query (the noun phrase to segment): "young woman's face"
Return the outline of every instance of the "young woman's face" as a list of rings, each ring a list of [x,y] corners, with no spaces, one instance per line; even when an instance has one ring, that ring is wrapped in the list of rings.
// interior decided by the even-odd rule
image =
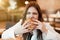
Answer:
[[[31,18],[38,19],[38,12],[34,7],[30,7],[27,12],[26,19],[27,19]]]

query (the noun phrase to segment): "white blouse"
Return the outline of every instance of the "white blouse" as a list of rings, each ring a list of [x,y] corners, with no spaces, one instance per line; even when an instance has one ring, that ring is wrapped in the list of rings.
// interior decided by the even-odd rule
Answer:
[[[22,29],[21,25],[21,21],[19,21],[19,22],[10,28],[3,32],[2,37],[2,39],[7,39],[11,38],[15,39],[15,34],[19,34],[22,35],[22,32],[21,27]],[[49,23],[44,23],[46,28],[48,29],[48,33],[47,34],[43,32],[42,37],[43,35],[43,40],[60,40],[60,34],[57,33]]]

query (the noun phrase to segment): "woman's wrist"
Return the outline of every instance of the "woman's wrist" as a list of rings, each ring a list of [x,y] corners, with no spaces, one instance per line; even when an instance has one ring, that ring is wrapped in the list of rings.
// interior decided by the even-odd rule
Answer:
[[[42,26],[41,31],[47,33],[48,31],[46,27],[45,26],[44,22],[42,22]]]

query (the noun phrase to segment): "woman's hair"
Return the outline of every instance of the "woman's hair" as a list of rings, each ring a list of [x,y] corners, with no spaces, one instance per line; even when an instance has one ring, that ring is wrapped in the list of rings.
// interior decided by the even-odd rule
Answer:
[[[36,8],[36,9],[38,12],[38,20],[42,22],[45,21],[43,19],[41,10],[39,5],[35,2],[30,2],[30,3],[26,5],[26,9],[24,15],[23,14],[23,19],[21,20],[23,20],[22,24],[23,24],[26,18],[27,12],[30,7],[32,7]]]
[[[27,5],[24,15],[23,15],[24,16],[22,20],[22,25],[26,19],[27,12],[29,8],[32,7],[36,8],[37,11],[38,11],[38,20],[42,22],[44,21],[42,16],[42,14],[40,7],[36,2],[31,2]],[[40,36],[42,36],[42,32],[38,30],[37,30],[38,36],[37,37],[38,37],[38,40]],[[25,33],[25,35],[23,34],[23,36],[25,36],[26,37],[26,34],[28,36],[28,34],[30,35],[29,33],[28,34]],[[26,40],[26,38],[23,39]],[[39,35],[41,35],[39,36]],[[42,39],[41,39],[42,40]]]

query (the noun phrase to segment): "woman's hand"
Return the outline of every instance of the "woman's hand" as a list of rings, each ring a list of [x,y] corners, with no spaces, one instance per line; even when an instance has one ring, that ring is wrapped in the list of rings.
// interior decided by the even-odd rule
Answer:
[[[41,29],[43,33],[44,31],[47,35],[48,30],[45,25],[43,21],[42,26],[42,28]]]
[[[21,33],[26,33],[32,31],[30,29],[28,29],[30,25],[31,27],[31,23],[29,21],[25,21],[22,25],[21,29],[22,29]]]
[[[45,26],[44,22],[40,22],[39,20],[33,20],[35,21],[34,24],[36,24],[36,29],[38,29],[42,31],[42,32],[46,32],[47,34],[48,31]]]
[[[31,31],[35,29],[36,28],[36,24],[35,24],[33,19],[28,19],[30,20],[25,21],[23,25],[23,27],[27,27],[25,28]]]

